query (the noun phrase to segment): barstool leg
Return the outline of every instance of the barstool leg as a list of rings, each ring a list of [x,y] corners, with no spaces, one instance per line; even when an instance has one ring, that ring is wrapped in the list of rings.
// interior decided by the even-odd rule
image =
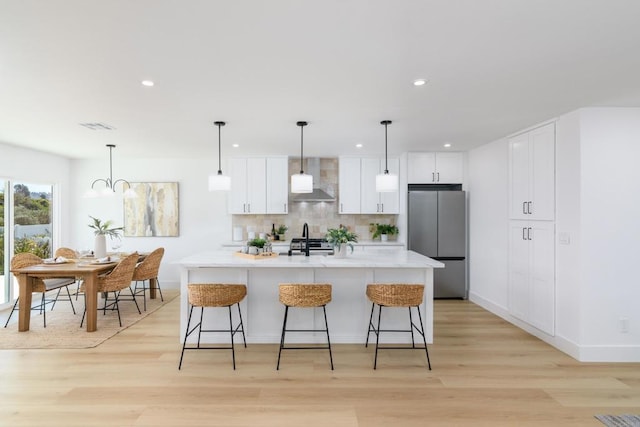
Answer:
[[[198,335],[197,347],[200,348],[200,344],[201,334],[203,323],[203,319],[204,307],[205,306],[201,307],[201,313],[199,326]]]
[[[281,337],[280,345],[277,364],[277,370],[279,370],[279,366],[281,357],[281,350],[283,349],[285,337],[286,326],[289,306],[285,305],[285,309],[284,318]]]
[[[326,305],[323,305],[323,311],[324,315],[325,325],[327,336],[328,346],[330,358],[331,369],[334,370],[333,360],[332,357],[332,353],[329,335],[328,325],[326,313]]]
[[[410,327],[412,344],[412,348],[415,348],[414,333],[414,326],[413,322],[412,317],[411,307],[408,307],[409,313],[410,323]]]
[[[368,331],[367,338],[365,346],[367,349],[368,345],[368,344],[370,333],[372,330],[372,322],[375,304],[376,303],[372,303],[372,307],[369,322],[368,327]]]
[[[422,320],[420,311],[419,306],[417,306],[418,316],[419,316],[420,326],[422,331],[422,335],[425,348],[426,356],[427,356],[428,366],[429,370],[431,370],[430,358],[429,357],[426,340],[424,328]]]
[[[380,330],[381,314],[382,307],[383,306],[379,305],[379,312],[377,329],[376,334],[376,346],[375,351],[374,366],[374,370],[377,369],[377,357],[379,345]]]
[[[179,370],[181,369],[181,365],[183,360],[184,353],[186,345],[187,338],[189,334],[189,332],[190,322],[194,306],[191,306],[190,309],[189,314],[188,321],[185,333],[185,337],[183,343],[181,355],[179,365]]]
[[[245,349],[247,347],[246,340],[243,323],[240,306],[239,303],[236,303],[239,315],[240,323],[241,330],[244,344]]]
[[[236,369],[235,360],[234,339],[234,332],[232,322],[232,317],[231,306],[228,306],[229,316],[230,327],[229,331],[231,336],[231,343],[232,357],[233,367],[234,371]]]

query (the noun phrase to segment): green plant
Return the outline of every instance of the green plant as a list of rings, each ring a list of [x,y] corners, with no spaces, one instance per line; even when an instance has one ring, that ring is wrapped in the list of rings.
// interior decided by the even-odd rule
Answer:
[[[248,244],[250,246],[254,246],[259,248],[263,248],[266,243],[267,243],[265,239],[256,238],[254,239],[249,241]]]
[[[340,226],[339,228],[332,229],[328,229],[325,238],[333,248],[339,249],[344,244],[351,248],[352,253],[353,251],[353,246],[352,242],[357,242],[357,235],[349,230],[344,226]]]
[[[397,226],[392,224],[386,224],[370,223],[370,231],[373,233],[372,238],[375,239],[380,236],[384,234],[391,235],[399,234],[399,230]]]
[[[111,227],[113,221],[109,220],[102,222],[101,220],[91,216],[89,216],[93,221],[93,223],[88,225],[89,227],[93,229],[96,236],[100,235],[104,235],[108,236],[112,238],[118,238],[124,227]]]
[[[283,224],[281,224],[276,230],[276,234],[280,235],[284,235],[288,229],[288,227]]]

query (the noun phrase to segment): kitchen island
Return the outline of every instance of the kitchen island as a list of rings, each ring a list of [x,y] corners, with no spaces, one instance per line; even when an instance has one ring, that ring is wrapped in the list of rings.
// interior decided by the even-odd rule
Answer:
[[[247,296],[241,304],[247,343],[279,343],[284,309],[278,298],[278,284],[287,282],[308,283],[332,283],[332,300],[326,307],[332,343],[365,343],[371,307],[365,293],[366,285],[370,283],[420,283],[425,285],[425,303],[421,307],[428,343],[433,342],[433,269],[445,267],[439,262],[409,250],[352,252],[345,258],[338,258],[329,255],[285,256],[254,260],[236,256],[233,251],[215,251],[196,254],[182,259],[178,263],[181,267],[181,311],[180,334],[183,340],[188,316],[187,287],[188,283],[243,283],[247,285]],[[296,325],[295,329],[313,329],[323,324],[321,309],[293,310],[289,312],[290,325]],[[383,324],[385,329],[409,329],[408,309],[389,309],[383,313]],[[228,327],[228,311],[224,309],[209,309],[205,315],[204,328]],[[326,337],[322,335],[291,333],[291,342],[322,342]],[[394,343],[411,342],[408,334],[381,334],[381,342]],[[204,334],[201,341],[205,343],[229,342],[228,334]],[[238,312],[234,307],[234,320]]]

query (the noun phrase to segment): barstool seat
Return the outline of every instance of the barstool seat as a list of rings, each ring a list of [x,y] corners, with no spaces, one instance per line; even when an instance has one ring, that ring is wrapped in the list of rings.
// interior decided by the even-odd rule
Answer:
[[[285,305],[285,310],[277,366],[277,371],[279,368],[282,350],[298,350],[321,349],[328,349],[329,351],[331,369],[334,370],[326,312],[326,306],[331,300],[332,284],[300,283],[283,283],[279,285],[279,301]],[[287,324],[288,312],[290,307],[311,308],[322,307],[324,316],[325,325],[325,329],[287,329]],[[285,336],[286,332],[326,332],[327,338],[327,346],[297,347],[285,346]]]
[[[424,296],[424,284],[379,283],[381,284],[367,284],[366,294],[372,304],[369,326],[365,347],[368,346],[371,331],[376,334],[376,344],[374,362],[374,369],[377,369],[377,357],[379,349],[424,349],[426,354],[429,370],[431,370],[430,362],[422,319],[419,307],[422,304]],[[380,328],[381,315],[383,307],[405,307],[409,309],[410,330],[392,330]],[[379,338],[381,332],[400,332],[411,333],[411,339],[412,343],[411,347],[379,346]],[[423,339],[424,347],[416,347],[414,337],[414,329]],[[419,322],[419,328],[413,321],[412,312],[411,308],[415,308],[418,314]],[[373,324],[373,317],[375,305],[379,306],[377,326]]]
[[[213,350],[220,349],[231,350],[232,354],[233,367],[235,371],[235,359],[234,338],[235,332],[241,331],[245,347],[246,349],[246,341],[239,302],[243,300],[247,293],[246,285],[242,284],[227,284],[207,283],[205,284],[188,284],[188,300],[190,307],[189,314],[179,366],[180,371],[185,350]],[[227,307],[229,312],[229,329],[202,329],[203,315],[204,309],[208,307]],[[231,342],[230,346],[200,347],[201,334],[204,333],[218,333],[225,332],[230,334]],[[190,329],[190,324],[194,307],[201,307],[200,322]],[[187,337],[197,329],[198,331],[198,338],[196,347],[187,347]],[[233,326],[231,306],[237,305],[239,321],[236,327]]]

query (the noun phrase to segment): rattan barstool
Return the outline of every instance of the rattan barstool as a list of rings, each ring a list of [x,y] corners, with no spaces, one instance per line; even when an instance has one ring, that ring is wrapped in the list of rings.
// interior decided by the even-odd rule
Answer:
[[[233,368],[236,369],[235,359],[234,336],[239,330],[242,334],[245,349],[246,347],[246,341],[240,306],[239,303],[243,300],[247,293],[246,285],[242,284],[220,284],[213,283],[209,284],[188,284],[188,300],[190,307],[188,320],[179,365],[180,371],[185,350],[213,350],[220,349],[231,350],[232,354]],[[203,315],[205,307],[227,307],[229,312],[229,329],[202,329]],[[230,347],[226,346],[204,347],[200,346],[201,333],[216,333],[225,332],[230,333],[231,341]],[[200,321],[190,330],[190,324],[194,307],[201,307]],[[187,337],[197,329],[198,335],[197,346],[193,347],[187,347]],[[239,321],[238,325],[234,328],[232,318],[231,306],[237,305],[238,311]]]
[[[280,344],[277,365],[277,370],[279,370],[281,355],[282,350],[298,350],[321,349],[328,349],[329,351],[331,369],[334,370],[328,326],[326,312],[326,304],[331,301],[332,284],[294,283],[284,283],[279,285],[279,299],[281,303],[285,305],[285,310]],[[289,307],[312,308],[322,307],[324,316],[325,325],[325,329],[286,329]],[[327,338],[327,346],[285,347],[285,336],[286,332],[326,332]]]
[[[369,337],[371,332],[376,333],[376,344],[374,362],[374,369],[377,369],[377,357],[379,349],[424,349],[426,354],[429,371],[431,367],[423,324],[419,306],[423,303],[424,285],[418,284],[380,283],[382,284],[367,284],[366,294],[372,304],[369,326],[365,347],[368,347]],[[410,330],[381,329],[380,326],[382,307],[405,307],[409,309]],[[397,347],[389,346],[379,347],[380,332],[400,332],[411,333],[411,339],[412,343],[411,347]],[[414,337],[414,330],[418,332],[423,338],[424,347],[416,347]],[[419,327],[413,322],[412,311],[412,307],[417,309],[419,321]],[[374,309],[377,304],[379,308],[377,325],[373,325],[373,319]]]

